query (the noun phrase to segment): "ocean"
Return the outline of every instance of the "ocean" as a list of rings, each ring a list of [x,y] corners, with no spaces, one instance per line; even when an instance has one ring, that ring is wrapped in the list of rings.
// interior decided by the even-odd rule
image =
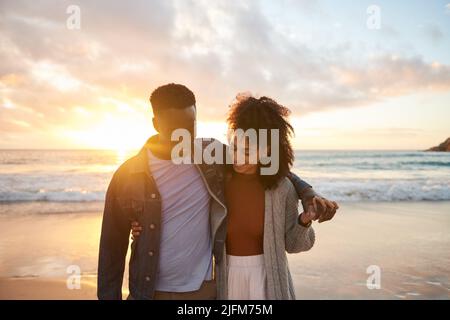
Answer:
[[[311,251],[288,257],[297,297],[303,299],[449,299],[450,241],[450,154],[409,151],[297,151],[294,171],[310,183],[321,194],[340,203],[340,208],[335,218],[329,223],[315,223],[316,243]],[[0,262],[0,286],[11,288],[3,292],[3,297],[14,298],[27,296],[33,298],[95,298],[95,292],[99,243],[105,192],[114,170],[135,152],[80,150],[0,150]],[[369,290],[366,284],[368,266],[378,265],[383,273],[381,290]],[[66,282],[72,266],[79,267],[83,281],[82,290],[66,290]],[[126,297],[128,285],[126,275],[123,290]],[[56,289],[51,293],[52,283]]]
[[[450,200],[450,153],[410,151],[307,151],[297,150],[293,171],[312,185],[321,195],[340,202],[373,201],[395,202],[400,201],[437,201]],[[21,203],[24,209],[36,210],[39,206],[36,202],[45,207],[45,211],[63,212],[69,207],[73,210],[100,209],[107,187],[113,173],[121,163],[137,151],[124,152],[100,150],[0,150],[0,202],[4,208],[0,211],[8,211],[8,204]]]

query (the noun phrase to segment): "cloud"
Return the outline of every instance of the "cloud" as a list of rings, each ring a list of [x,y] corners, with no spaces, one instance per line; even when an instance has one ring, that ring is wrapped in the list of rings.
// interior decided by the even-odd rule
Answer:
[[[437,63],[428,64],[419,57],[413,57],[409,58],[392,55],[393,56],[383,56],[370,59],[366,64],[358,66],[353,65],[345,67],[333,67],[332,71],[334,75],[335,82],[340,84],[343,88],[347,88],[347,92],[352,93],[354,97],[362,97],[369,100],[406,95],[416,91],[422,91],[429,90],[434,91],[445,90],[449,90],[450,86],[450,66]]]
[[[151,91],[159,85],[170,82],[184,83],[196,93],[201,120],[223,120],[229,103],[239,91],[249,91],[262,95],[272,96],[293,110],[294,115],[326,109],[363,105],[391,97],[410,94],[423,90],[450,90],[450,66],[426,61],[421,57],[383,54],[375,55],[362,51],[359,59],[352,59],[353,42],[344,40],[332,45],[318,46],[292,38],[280,31],[266,15],[262,6],[268,4],[255,1],[244,2],[214,1],[135,1],[131,3],[119,1],[86,1],[81,4],[81,30],[66,29],[66,8],[74,1],[42,1],[36,6],[27,1],[5,1],[0,2],[0,93],[14,108],[0,107],[0,132],[47,130],[66,126],[76,130],[95,123],[112,112],[148,113],[149,107],[147,100]],[[318,16],[322,13],[317,3],[288,1],[283,1],[284,10],[301,8]],[[434,41],[442,41],[442,32],[436,27],[426,31]]]
[[[433,44],[436,45],[440,43],[445,37],[444,33],[437,25],[433,24],[428,24],[424,26],[423,30],[426,37],[430,39]]]

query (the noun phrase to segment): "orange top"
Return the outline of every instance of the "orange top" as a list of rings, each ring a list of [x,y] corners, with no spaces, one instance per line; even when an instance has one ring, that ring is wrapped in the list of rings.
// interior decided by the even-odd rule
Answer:
[[[258,255],[263,253],[264,218],[265,200],[265,193],[258,174],[242,174],[233,172],[232,177],[226,181],[225,194],[228,213],[227,237],[226,242],[227,254],[239,256],[243,256]]]

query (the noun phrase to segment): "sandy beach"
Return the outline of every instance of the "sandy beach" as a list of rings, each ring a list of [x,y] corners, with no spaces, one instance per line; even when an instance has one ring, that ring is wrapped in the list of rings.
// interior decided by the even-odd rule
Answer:
[[[314,224],[317,236],[315,247],[309,252],[289,256],[291,271],[296,289],[298,299],[450,299],[450,254],[448,250],[450,243],[450,202],[415,202],[361,203],[342,203],[339,214],[332,223]],[[98,245],[101,221],[101,204],[91,206],[96,210],[89,212],[63,213],[46,213],[46,204],[40,206],[40,213],[30,213],[25,204],[14,204],[0,214],[0,299],[96,299],[96,272]],[[380,289],[368,289],[366,281],[369,276],[366,271],[370,265],[378,266],[381,271]],[[80,289],[69,289],[66,283],[74,265],[81,271]],[[127,295],[127,276],[124,276],[123,297]],[[13,215],[4,212],[18,212]]]

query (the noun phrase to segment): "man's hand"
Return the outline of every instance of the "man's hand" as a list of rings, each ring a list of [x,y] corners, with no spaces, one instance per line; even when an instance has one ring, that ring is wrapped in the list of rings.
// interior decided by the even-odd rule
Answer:
[[[133,221],[131,222],[132,234],[132,239],[134,240],[139,237],[140,233],[142,230],[142,228],[137,221]]]
[[[337,203],[333,201],[327,200],[327,199],[320,196],[315,196],[309,200],[308,203],[308,208],[311,204],[312,205],[316,214],[317,214],[316,218],[317,218],[319,223],[327,221],[332,219],[336,213],[337,209],[339,209],[339,207]],[[309,213],[312,210],[308,210]]]

